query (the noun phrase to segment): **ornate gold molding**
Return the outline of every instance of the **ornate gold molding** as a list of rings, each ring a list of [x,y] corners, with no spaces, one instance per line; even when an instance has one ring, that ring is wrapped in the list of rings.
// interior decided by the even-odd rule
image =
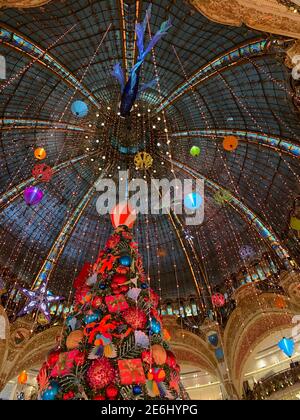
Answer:
[[[190,3],[199,11],[209,19],[218,23],[233,26],[240,26],[244,24],[251,28],[265,32],[300,39],[300,18],[298,13],[295,14],[284,6],[278,3],[277,0],[190,0]]]
[[[0,8],[6,7],[7,8],[30,8],[39,7],[44,5],[50,2],[52,0],[0,0]]]

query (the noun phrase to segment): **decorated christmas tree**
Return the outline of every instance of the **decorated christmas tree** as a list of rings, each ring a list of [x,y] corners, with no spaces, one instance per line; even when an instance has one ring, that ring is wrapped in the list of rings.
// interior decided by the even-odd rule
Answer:
[[[49,354],[38,375],[40,398],[44,400],[67,400],[78,399],[99,400],[164,399],[168,400],[189,398],[180,383],[180,369],[173,354],[170,350],[168,343],[170,336],[167,330],[163,328],[162,320],[158,311],[159,299],[157,295],[150,287],[144,272],[142,258],[138,251],[138,245],[134,241],[131,229],[135,219],[126,205],[127,211],[121,210],[121,216],[112,218],[115,230],[94,265],[86,264],[74,283],[75,291],[74,312],[67,318],[61,342],[58,347]]]

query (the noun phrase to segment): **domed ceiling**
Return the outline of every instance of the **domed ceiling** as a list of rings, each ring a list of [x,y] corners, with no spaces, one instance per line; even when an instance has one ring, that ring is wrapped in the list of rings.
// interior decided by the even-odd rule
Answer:
[[[130,126],[119,116],[120,89],[112,74],[113,66],[119,61],[128,73],[137,58],[134,25],[143,19],[147,9],[147,3],[142,1],[104,0],[99,1],[69,0],[64,2],[53,1],[41,8],[21,10],[5,9],[1,11],[0,52],[6,59],[8,78],[0,83],[1,104],[0,243],[0,262],[20,280],[32,285],[44,273],[53,292],[66,296],[71,292],[74,279],[85,261],[94,261],[112,231],[109,216],[98,216],[96,205],[99,195],[94,186],[100,175],[118,180],[119,170],[129,170],[131,178],[205,179],[205,220],[201,226],[185,226],[184,218],[173,215],[140,215],[134,229],[136,239],[144,258],[145,269],[163,297],[184,297],[198,292],[203,293],[220,284],[244,263],[239,252],[243,246],[251,246],[257,258],[266,251],[283,262],[290,256],[298,260],[299,253],[296,239],[288,237],[289,215],[299,191],[299,115],[294,104],[289,70],[285,67],[282,53],[284,41],[243,27],[235,28],[213,23],[198,12],[187,2],[160,0],[153,3],[149,32],[153,35],[167,18],[171,18],[173,27],[147,58],[141,73],[143,83],[157,78],[157,86],[141,94],[132,113]],[[36,147],[43,147],[47,152],[45,163],[55,169],[51,182],[41,184],[32,178],[31,172],[36,162],[33,153]],[[45,192],[41,204],[29,208],[23,198],[23,190],[32,184],[37,185]],[[134,156],[137,151],[148,151],[154,159],[153,167],[145,172],[135,171]],[[74,100],[82,100],[89,106],[89,114],[83,118],[76,118],[70,110]],[[222,143],[225,134],[239,137],[239,147],[232,154],[223,150]],[[190,156],[190,148],[194,145],[201,147],[200,157]],[[221,197],[229,193],[230,200],[222,204]]]

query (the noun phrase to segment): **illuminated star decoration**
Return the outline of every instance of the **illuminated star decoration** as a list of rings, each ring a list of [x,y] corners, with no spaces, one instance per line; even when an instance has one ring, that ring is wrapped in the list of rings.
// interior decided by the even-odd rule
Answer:
[[[46,319],[50,322],[51,321],[51,317],[49,309],[49,305],[60,301],[65,298],[59,296],[55,296],[47,290],[47,286],[44,281],[39,288],[35,290],[29,290],[25,288],[19,288],[19,291],[26,296],[29,300],[18,314],[18,316],[23,316],[33,312],[35,309],[43,313]]]

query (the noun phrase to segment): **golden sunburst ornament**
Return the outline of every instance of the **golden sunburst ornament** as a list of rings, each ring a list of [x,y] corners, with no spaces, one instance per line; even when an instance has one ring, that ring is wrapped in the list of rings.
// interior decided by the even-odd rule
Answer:
[[[145,152],[140,152],[136,154],[134,159],[134,163],[137,169],[149,169],[152,167],[153,163],[153,159],[151,155],[149,153]]]

